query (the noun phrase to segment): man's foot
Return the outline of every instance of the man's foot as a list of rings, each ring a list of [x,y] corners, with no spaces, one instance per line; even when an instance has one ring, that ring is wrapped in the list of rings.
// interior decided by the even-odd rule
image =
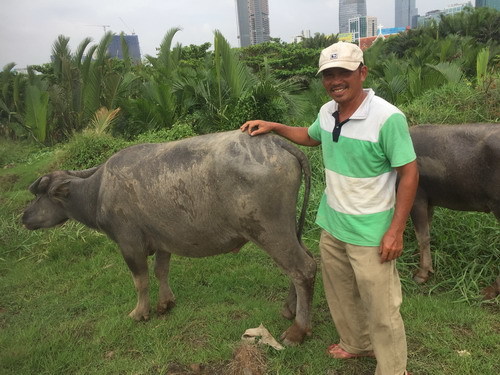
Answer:
[[[371,351],[364,354],[354,354],[347,352],[341,348],[339,344],[334,344],[330,346],[329,346],[327,350],[327,355],[328,355],[333,358],[338,359],[347,359],[363,357],[374,357],[374,353]]]

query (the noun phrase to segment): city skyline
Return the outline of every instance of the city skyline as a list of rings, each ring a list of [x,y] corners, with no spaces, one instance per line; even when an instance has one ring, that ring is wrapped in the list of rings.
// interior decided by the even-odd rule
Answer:
[[[367,17],[367,7],[366,0],[339,0],[339,33],[349,33],[349,20],[353,18],[360,17]]]
[[[394,0],[395,4],[395,27],[416,27],[416,22],[415,18],[418,14],[418,10],[415,5],[415,0]]]
[[[4,1],[2,9],[3,20],[0,24],[0,69],[9,63],[16,63],[16,68],[23,68],[30,64],[41,64],[49,62],[53,44],[60,34],[70,38],[69,46],[73,52],[85,38],[89,37],[97,44],[104,34],[104,29],[119,34],[122,30],[127,34],[134,34],[138,35],[142,56],[149,55],[156,56],[157,50],[168,30],[175,27],[182,28],[174,37],[174,43],[201,45],[206,42],[213,43],[213,31],[219,30],[233,47],[239,47],[236,0],[185,0],[181,2],[167,2],[156,0],[145,0],[141,2],[134,0],[108,0],[104,2],[96,0],[74,0],[70,2],[62,0],[17,0],[13,2]],[[290,42],[304,30],[309,30],[312,36],[316,33],[335,34],[339,32],[339,0],[269,0],[270,37]],[[394,26],[394,0],[366,0],[367,15],[377,17],[379,24],[386,28]],[[461,0],[416,0],[416,5],[421,15],[431,10],[442,9]]]

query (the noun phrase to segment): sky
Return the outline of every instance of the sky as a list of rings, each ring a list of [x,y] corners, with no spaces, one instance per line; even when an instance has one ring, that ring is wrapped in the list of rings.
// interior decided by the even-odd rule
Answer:
[[[9,63],[16,63],[15,69],[24,69],[27,65],[42,64],[50,61],[52,46],[60,34],[70,38],[69,45],[73,53],[84,38],[89,37],[97,44],[101,39],[105,30],[119,34],[121,32],[138,35],[142,55],[156,56],[156,52],[168,30],[175,27],[181,28],[172,41],[186,46],[191,44],[200,45],[206,42],[213,42],[213,32],[218,29],[233,47],[239,47],[237,35],[236,0],[0,0],[0,69]],[[310,30],[312,36],[315,33],[334,34],[338,33],[338,0],[269,0],[270,36],[290,43],[303,30]],[[367,0],[367,12],[369,16],[375,16],[383,27],[394,27],[394,8],[395,0]],[[449,4],[466,2],[466,0],[416,0],[416,6],[421,15],[430,10],[443,9]]]

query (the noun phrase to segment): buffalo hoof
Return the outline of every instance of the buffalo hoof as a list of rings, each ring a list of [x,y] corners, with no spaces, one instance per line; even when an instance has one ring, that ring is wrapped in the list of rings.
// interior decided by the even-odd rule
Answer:
[[[296,346],[302,343],[306,335],[310,336],[312,332],[301,329],[295,321],[281,336],[281,340],[282,340],[284,345],[289,346]]]
[[[159,315],[163,315],[165,314],[175,306],[175,302],[174,300],[170,300],[164,303],[158,303],[157,308],[157,314]]]
[[[414,281],[419,284],[422,284],[428,281],[429,277],[429,272],[426,272],[422,270],[419,270],[414,274],[413,279]]]
[[[136,321],[148,321],[149,319],[149,312],[140,312],[137,308],[130,312],[128,316],[135,320]]]

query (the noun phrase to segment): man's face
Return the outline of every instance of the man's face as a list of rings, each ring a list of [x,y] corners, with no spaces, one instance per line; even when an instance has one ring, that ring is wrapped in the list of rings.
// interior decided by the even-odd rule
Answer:
[[[367,69],[364,65],[353,71],[336,67],[327,69],[322,72],[322,82],[329,96],[339,104],[347,104],[356,99],[360,95],[362,94],[363,87],[363,83],[367,75]]]

